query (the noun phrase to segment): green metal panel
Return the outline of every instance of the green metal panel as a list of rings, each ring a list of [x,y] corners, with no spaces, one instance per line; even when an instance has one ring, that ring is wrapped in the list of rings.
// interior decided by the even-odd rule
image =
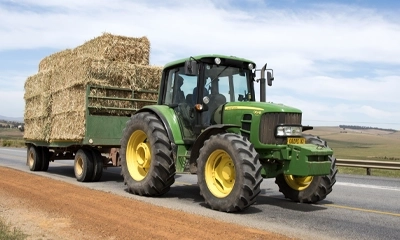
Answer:
[[[286,161],[284,165],[284,174],[303,176],[326,175],[330,173],[331,163],[328,159],[328,156],[333,154],[333,151],[329,148],[323,148],[319,146],[312,144],[305,144],[293,145],[289,144],[288,147],[288,159],[291,161]]]
[[[82,144],[93,145],[99,145],[116,146],[120,146],[120,141],[122,134],[122,132],[126,125],[126,123],[129,119],[129,117],[123,116],[106,116],[90,115],[85,119],[87,120],[86,125],[86,134]]]

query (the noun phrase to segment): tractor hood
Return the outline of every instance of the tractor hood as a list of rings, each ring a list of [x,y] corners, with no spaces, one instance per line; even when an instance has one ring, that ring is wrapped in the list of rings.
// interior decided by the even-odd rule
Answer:
[[[236,110],[243,110],[247,112],[250,111],[275,112],[284,112],[297,113],[301,113],[301,110],[300,110],[296,108],[277,103],[267,102],[231,102],[226,104],[225,103],[224,109],[225,111]]]
[[[214,122],[218,124],[238,124],[244,119],[245,115],[251,119],[259,118],[262,114],[267,113],[295,113],[301,116],[301,110],[293,107],[287,106],[282,104],[262,102],[232,102],[220,105],[214,113],[213,118]]]

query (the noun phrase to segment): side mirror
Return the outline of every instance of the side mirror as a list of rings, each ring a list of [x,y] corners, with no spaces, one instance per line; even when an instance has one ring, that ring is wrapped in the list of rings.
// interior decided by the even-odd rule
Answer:
[[[272,82],[274,79],[273,75],[272,77],[272,72],[269,72],[268,70],[267,75],[267,82],[268,86],[272,86]]]
[[[187,60],[186,62],[185,60],[185,65],[184,67],[185,71],[185,75],[192,76],[197,76],[198,74],[198,65],[196,61],[192,60]]]

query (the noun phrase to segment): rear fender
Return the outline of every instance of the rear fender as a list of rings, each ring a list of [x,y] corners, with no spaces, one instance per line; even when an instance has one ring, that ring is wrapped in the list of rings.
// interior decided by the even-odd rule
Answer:
[[[175,145],[183,144],[184,143],[182,137],[177,117],[176,117],[175,113],[170,107],[163,105],[149,105],[137,111],[135,114],[142,112],[150,112],[156,115],[161,121],[165,128],[167,132],[168,137],[172,145],[173,149],[175,148]]]

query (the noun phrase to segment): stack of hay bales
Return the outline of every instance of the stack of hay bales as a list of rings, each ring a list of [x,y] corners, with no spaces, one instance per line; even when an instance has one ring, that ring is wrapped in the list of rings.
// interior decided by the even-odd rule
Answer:
[[[25,124],[24,138],[29,139],[45,141],[70,140],[81,140],[85,137],[86,89],[87,85],[98,85],[111,87],[128,88],[134,90],[158,90],[163,68],[149,65],[150,43],[146,37],[134,38],[114,35],[106,33],[101,36],[91,40],[74,49],[68,49],[51,55],[43,59],[39,65],[39,72],[25,80],[25,112],[24,116]],[[92,114],[119,115],[128,115],[132,112],[124,111],[106,110],[101,107],[139,108],[147,104],[143,102],[117,101],[99,99],[94,98],[101,96],[131,98],[133,93],[128,91],[123,92],[105,89],[95,89],[89,93],[94,97],[90,104],[99,108],[94,110]],[[157,100],[157,94],[136,94],[135,98],[151,100]]]

